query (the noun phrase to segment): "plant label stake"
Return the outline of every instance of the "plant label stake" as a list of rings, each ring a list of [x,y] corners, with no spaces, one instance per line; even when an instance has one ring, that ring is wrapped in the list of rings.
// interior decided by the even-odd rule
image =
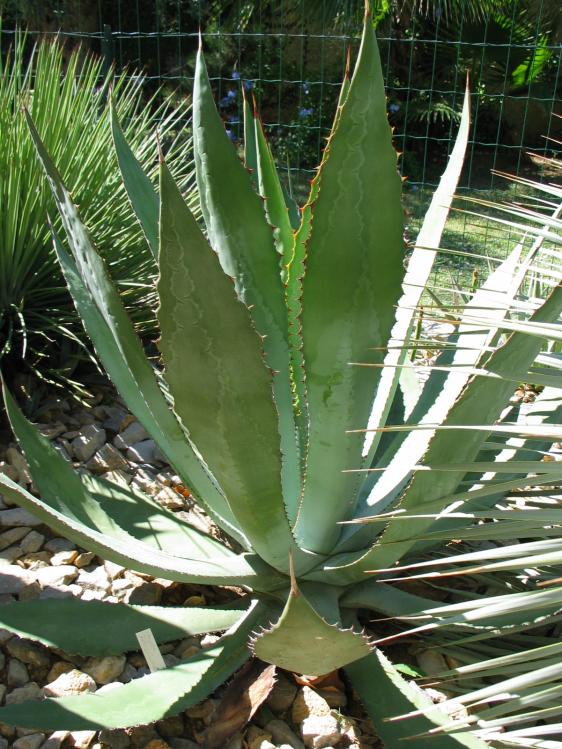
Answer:
[[[149,628],[135,633],[142,652],[146,660],[151,673],[166,668],[166,665],[161,654],[151,629]]]

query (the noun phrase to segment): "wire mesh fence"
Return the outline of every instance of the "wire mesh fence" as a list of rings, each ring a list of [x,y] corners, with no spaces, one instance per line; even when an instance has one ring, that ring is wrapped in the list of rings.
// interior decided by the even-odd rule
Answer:
[[[147,94],[158,88],[178,96],[189,95],[200,29],[205,45],[209,70],[225,126],[234,142],[242,137],[242,90],[255,97],[277,160],[297,196],[303,198],[329,131],[348,52],[356,53],[364,0],[47,0],[0,0],[4,18],[1,31],[2,50],[8,45],[17,25],[27,25],[32,38],[60,33],[70,44],[81,43],[102,55],[108,64],[142,73]],[[434,185],[450,153],[461,109],[467,70],[472,92],[472,121],[471,138],[461,185],[467,191],[499,189],[504,186],[493,170],[546,178],[541,157],[556,156],[562,149],[562,49],[562,29],[558,0],[456,0],[374,0],[381,54],[387,89],[387,107],[403,176],[410,223],[415,226],[427,198],[427,187]],[[478,223],[478,241],[497,242],[496,254],[504,254],[505,236],[491,225]],[[450,241],[469,242],[476,225],[465,215],[450,234]]]

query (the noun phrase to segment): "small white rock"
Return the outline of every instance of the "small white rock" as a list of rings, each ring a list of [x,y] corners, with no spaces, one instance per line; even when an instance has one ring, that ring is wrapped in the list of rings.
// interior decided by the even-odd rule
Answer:
[[[13,690],[6,695],[5,701],[6,705],[13,704],[19,704],[29,700],[39,700],[43,695],[43,691],[36,682],[31,682],[24,686]]]
[[[79,435],[71,443],[71,448],[76,459],[82,462],[87,462],[105,442],[106,438],[106,433],[104,429],[93,424],[89,424],[83,427]]]
[[[82,552],[78,554],[73,561],[73,563],[76,567],[80,569],[86,567],[92,562],[95,557],[95,553],[88,551],[86,552]]]
[[[5,549],[0,552],[0,563],[5,563],[10,564],[16,560],[23,556],[24,553],[20,546],[12,546]]]
[[[38,749],[42,745],[45,740],[45,734],[41,733],[33,733],[21,737],[16,740],[12,745],[13,749]]]
[[[79,574],[75,583],[88,590],[97,590],[105,592],[109,591],[111,585],[111,581],[106,571],[103,566],[95,568],[92,572],[88,572],[85,570],[80,570]]]
[[[303,744],[290,727],[282,720],[278,719],[274,719],[266,723],[265,730],[269,732],[276,743],[288,745],[296,749],[304,749]]]
[[[7,685],[12,688],[17,687],[22,687],[29,683],[29,673],[25,665],[17,659],[11,658],[8,663],[7,680]]]
[[[78,555],[76,548],[72,550],[66,550],[60,551],[56,553],[52,556],[50,561],[52,566],[59,566],[70,565],[74,563]]]
[[[83,590],[77,585],[57,585],[56,587],[48,586],[42,590],[39,596],[39,600],[56,599],[61,599],[73,597],[79,597]]]
[[[97,687],[93,678],[89,675],[76,669],[72,670],[62,674],[56,679],[44,687],[44,692],[46,696],[57,697],[80,694],[87,692],[95,692]]]
[[[58,566],[49,566],[34,570],[34,573],[39,583],[44,587],[48,586],[67,585],[75,580],[78,574],[78,570],[73,565],[62,565]]]
[[[124,655],[118,656],[108,656],[100,658],[90,658],[84,666],[84,671],[92,677],[97,684],[104,685],[116,680],[122,672],[125,666],[126,660]]]
[[[183,497],[180,495],[170,487],[164,486],[157,494],[155,498],[161,505],[167,509],[173,510],[174,509],[182,509],[185,503]]]
[[[139,468],[134,475],[132,483],[144,493],[154,496],[159,492],[161,487],[153,475],[144,469]]]
[[[62,551],[68,551],[75,550],[75,544],[68,539],[61,537],[55,537],[46,542],[44,546],[45,549],[55,554]]]
[[[200,640],[200,647],[203,649],[211,647],[220,639],[218,635],[207,634]]]
[[[121,576],[125,570],[123,566],[107,560],[104,563],[104,567],[106,572],[108,576],[112,581]]]
[[[146,440],[149,436],[144,427],[137,421],[133,421],[119,434],[113,439],[113,445],[117,448],[124,451],[128,448],[135,444]]]
[[[22,539],[19,545],[22,549],[24,553],[33,553],[40,550],[45,540],[45,536],[34,530],[32,530]]]
[[[12,528],[0,534],[0,551],[16,543],[26,535],[30,530],[30,528],[25,526]]]
[[[443,655],[436,650],[429,649],[416,653],[416,659],[419,666],[426,676],[436,676],[448,670],[448,665]]]
[[[41,525],[42,521],[22,508],[18,507],[0,511],[0,527],[7,528],[5,527],[25,526],[34,527]]]
[[[326,715],[312,715],[305,719],[301,725],[301,732],[305,746],[311,749],[323,749],[337,744],[341,736],[339,728],[339,722],[332,714]]]
[[[31,483],[31,477],[27,463],[23,455],[14,447],[9,447],[6,452],[6,458],[9,463],[17,473],[17,481],[22,484],[26,485]]]
[[[14,466],[10,465],[4,461],[0,461],[0,473],[6,476],[12,480],[12,481],[17,482],[19,476],[18,472]]]
[[[122,470],[113,470],[103,474],[103,478],[107,480],[124,488],[128,487],[132,480],[132,475]]]
[[[17,594],[27,585],[33,582],[33,577],[30,572],[16,565],[5,564],[1,567],[0,582],[0,595],[12,595]]]
[[[104,444],[90,459],[85,466],[94,473],[105,473],[109,471],[125,471],[128,467],[128,463],[119,451],[112,444]]]
[[[87,749],[92,743],[95,737],[96,733],[93,731],[72,731],[70,735],[74,749]]]
[[[155,452],[156,446],[154,440],[150,439],[146,439],[130,446],[127,450],[127,458],[133,462],[138,463],[145,463],[150,464],[155,462]]]

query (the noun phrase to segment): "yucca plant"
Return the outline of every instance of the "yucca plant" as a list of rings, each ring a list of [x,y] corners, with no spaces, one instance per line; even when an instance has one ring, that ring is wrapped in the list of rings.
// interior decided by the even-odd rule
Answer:
[[[171,167],[184,191],[188,191],[193,170],[187,154],[189,143],[185,133],[188,109],[183,103],[176,107],[144,101],[139,76],[104,74],[102,61],[78,49],[68,52],[61,43],[44,41],[31,48],[27,36],[18,33],[0,65],[0,352],[6,372],[22,369],[22,363],[41,378],[68,385],[77,357],[87,357],[84,332],[74,309],[55,254],[46,217],[49,212],[57,228],[61,225],[52,197],[34,153],[33,143],[21,114],[22,104],[28,107],[45,144],[56,159],[75,200],[82,206],[84,220],[95,233],[100,251],[107,262],[139,329],[147,335],[155,331],[154,305],[147,303],[155,271],[154,259],[145,242],[123,188],[112,144],[106,100],[112,85],[114,102],[129,140],[144,168],[153,173],[156,166],[153,145],[154,117],[162,120],[161,139],[173,142]]]
[[[557,484],[560,464],[544,459],[560,432],[560,357],[544,344],[561,338],[560,189],[546,186],[547,198],[505,207],[505,225],[526,237],[461,308],[436,309],[457,331],[444,342],[413,340],[414,320],[431,272],[459,174],[468,136],[468,95],[455,148],[405,269],[400,189],[375,36],[368,12],[355,71],[343,84],[333,129],[306,205],[300,215],[284,197],[258,118],[246,112],[246,169],[231,145],[216,110],[201,51],[198,57],[193,98],[194,140],[198,187],[207,234],[203,234],[161,157],[158,195],[132,154],[113,112],[114,141],[128,194],[152,247],[157,243],[160,340],[165,385],[147,360],[105,266],[28,114],[28,125],[57,203],[71,251],[53,233],[55,248],[78,311],[111,380],[223,534],[222,541],[206,536],[138,492],[90,475],[79,475],[22,415],[7,388],[4,396],[12,426],[25,452],[40,498],[0,475],[3,493],[82,546],[127,567],[179,582],[237,586],[248,594],[225,607],[165,608],[73,600],[20,602],[0,607],[0,626],[72,653],[102,655],[137,649],[135,633],[150,627],[158,643],[206,631],[227,630],[217,643],[180,663],[106,692],[1,707],[0,720],[22,726],[64,729],[114,728],[155,721],[199,703],[252,655],[296,673],[324,674],[342,666],[390,749],[402,738],[422,734],[412,745],[427,747],[426,735],[436,735],[443,747],[541,746],[542,720],[560,714],[561,670],[546,627],[558,621],[562,588],[556,579],[562,555],[556,497],[544,508],[532,488]],[[474,711],[454,720],[400,673],[378,646],[413,629],[456,661],[443,679],[454,706],[469,704]],[[412,376],[410,349],[438,345],[442,350],[423,387]],[[518,381],[546,386],[527,414],[509,402]],[[394,620],[396,629],[378,638],[362,629],[366,618]],[[529,296],[523,282],[529,270],[547,286],[546,300]],[[424,592],[394,580],[410,572],[430,579]],[[384,720],[412,713],[407,721]],[[525,487],[525,503],[514,491]]]

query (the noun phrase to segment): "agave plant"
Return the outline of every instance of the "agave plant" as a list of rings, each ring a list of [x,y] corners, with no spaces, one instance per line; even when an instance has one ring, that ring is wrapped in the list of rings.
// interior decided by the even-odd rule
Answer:
[[[60,231],[60,220],[34,153],[34,146],[20,113],[22,102],[30,109],[43,140],[56,159],[76,201],[83,205],[83,218],[96,234],[98,243],[137,325],[146,334],[155,331],[155,315],[147,301],[155,268],[154,259],[143,238],[121,182],[112,144],[106,102],[110,85],[114,100],[129,140],[144,168],[153,171],[153,115],[162,119],[161,136],[165,142],[174,139],[184,127],[188,112],[185,106],[174,107],[143,101],[141,80],[135,76],[104,74],[102,61],[76,49],[69,54],[59,42],[42,42],[30,50],[27,37],[19,33],[0,64],[0,271],[0,356],[4,361],[4,371],[21,370],[22,362],[39,377],[68,385],[77,356],[86,357],[84,333],[62,276],[45,218],[48,211]],[[185,136],[172,147],[171,167],[184,191],[188,191],[193,168],[185,154],[188,143]]]
[[[525,237],[461,309],[444,307],[440,314],[455,325],[423,387],[412,375],[411,349],[425,344],[413,335],[418,307],[429,281],[468,140],[468,95],[457,141],[406,268],[400,189],[375,36],[368,12],[354,74],[344,81],[333,129],[307,203],[300,214],[284,195],[259,120],[246,108],[245,166],[232,146],[216,110],[201,51],[198,56],[193,101],[195,159],[205,234],[192,215],[161,156],[158,194],[132,154],[113,112],[114,142],[127,192],[151,246],[157,248],[160,339],[163,379],[148,362],[105,266],[28,114],[28,124],[60,212],[71,253],[53,231],[55,250],[84,325],[111,380],[222,533],[210,538],[140,493],[90,475],[79,475],[22,415],[6,387],[5,400],[12,426],[25,452],[39,497],[0,474],[1,491],[52,527],[105,559],[173,581],[242,587],[248,594],[225,607],[165,608],[73,600],[18,602],[0,607],[0,626],[74,654],[103,655],[137,649],[135,633],[149,627],[158,643],[206,631],[227,631],[214,645],[177,664],[106,692],[1,707],[0,720],[22,726],[76,730],[145,724],[179,712],[205,698],[252,655],[296,673],[323,674],[341,667],[362,698],[387,747],[412,734],[438,735],[443,747],[540,746],[541,718],[559,713],[560,669],[553,664],[561,646],[532,634],[532,627],[558,621],[562,588],[555,579],[562,552],[559,510],[542,508],[532,489],[557,483],[560,464],[543,460],[561,429],[560,357],[544,344],[561,338],[560,189],[546,186],[547,198],[505,207],[509,228],[522,227]],[[456,660],[455,670],[442,676],[453,705],[474,705],[475,712],[455,721],[398,671],[379,646],[413,628]],[[546,387],[525,415],[509,403],[517,382],[531,380]],[[396,622],[379,640],[363,629],[365,614]],[[524,282],[528,271],[540,275],[546,298],[531,296]],[[395,578],[430,578],[423,595]],[[523,508],[514,490],[529,493]],[[408,714],[409,721],[384,720]]]

